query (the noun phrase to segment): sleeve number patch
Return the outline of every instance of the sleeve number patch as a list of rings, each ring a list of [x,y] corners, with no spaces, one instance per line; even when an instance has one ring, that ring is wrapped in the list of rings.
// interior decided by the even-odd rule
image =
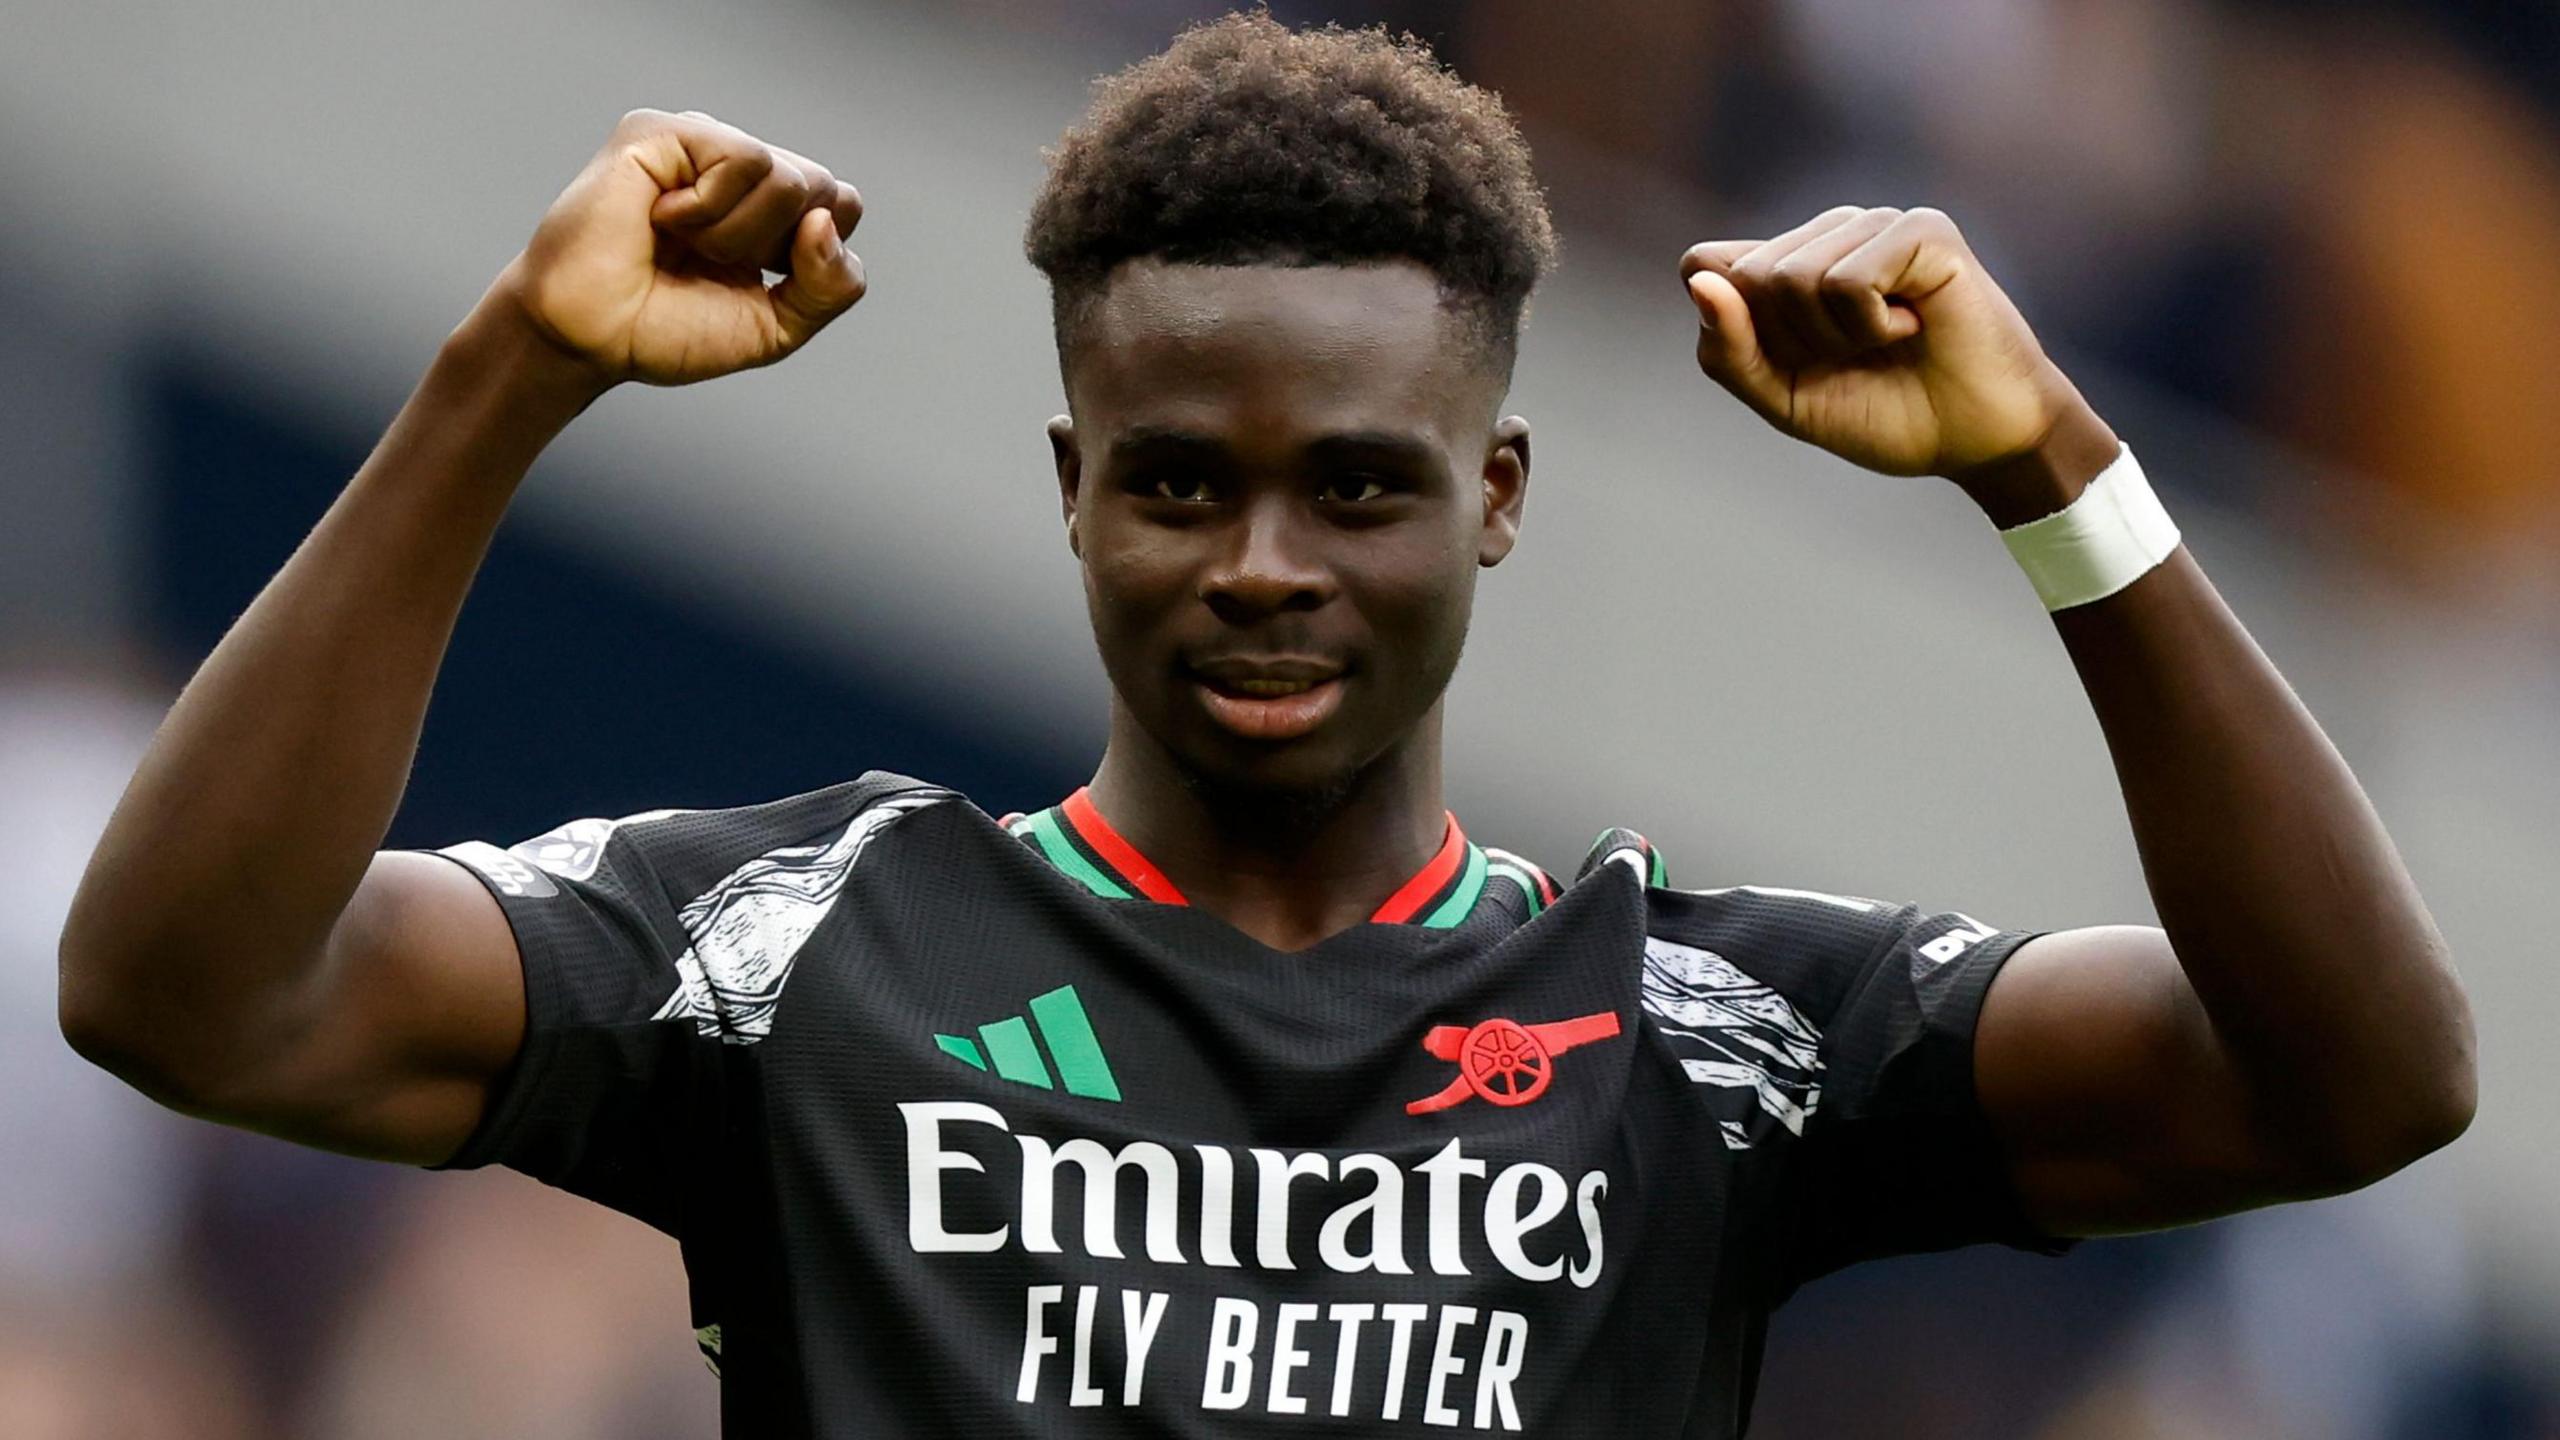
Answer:
[[[1918,954],[1932,966],[1942,965],[1982,941],[1993,937],[1998,931],[1971,917],[1958,913],[1953,917],[1960,922],[1959,927],[1918,946]]]
[[[522,858],[482,841],[472,840],[445,847],[439,852],[463,863],[481,874],[499,893],[520,898],[547,898],[558,894],[558,889],[549,876]]]

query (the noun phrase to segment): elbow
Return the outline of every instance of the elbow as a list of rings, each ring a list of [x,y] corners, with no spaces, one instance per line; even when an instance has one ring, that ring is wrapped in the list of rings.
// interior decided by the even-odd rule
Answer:
[[[2302,1160],[2299,1172],[2310,1195],[2338,1194],[2368,1186],[2453,1143],[2467,1131],[2476,1115],[2478,1099],[2477,1067],[2468,1006],[2457,999],[2457,1014],[2445,1030],[2449,1042],[2420,1062],[2396,1062],[2383,1068],[2382,1083],[2352,1106],[2353,1113],[2312,1132],[2324,1136]]]
[[[196,1070],[178,1062],[168,1047],[153,1044],[138,1030],[73,1015],[66,1007],[61,1020],[61,1032],[69,1048],[85,1060],[112,1075],[154,1103],[183,1114],[203,1117],[218,1114],[220,1107],[210,1098],[213,1093]]]
[[[2380,1132],[2371,1173],[2364,1183],[2377,1180],[2451,1144],[2468,1130],[2477,1112],[2476,1074],[2467,1056],[2459,1066],[2448,1065],[2424,1101],[2412,1101],[2406,1111]]]
[[[101,981],[97,960],[75,941],[73,931],[67,928],[58,944],[57,999],[57,1025],[65,1041],[80,1057],[113,1073],[126,1058],[127,1042],[126,1027],[120,1026],[103,1002],[100,993],[110,988]]]
[[[74,1053],[163,1104],[174,1104],[179,1099],[175,1076],[153,1060],[151,1048],[144,1043],[138,1026],[87,996],[95,984],[75,976],[72,958],[65,953],[57,1006],[57,1022],[63,1039]]]
[[[250,959],[190,937],[179,938],[100,920],[77,903],[57,943],[56,1026],[71,1051],[162,1106],[196,1117],[238,1123],[289,1049],[314,1032],[313,1013],[287,984],[257,979]],[[311,973],[315,961],[286,969],[287,977]]]
[[[2449,1145],[2467,1131],[2477,1114],[2478,1088],[2476,1045],[2468,1001],[2457,992],[2455,1022],[2450,1028],[2458,1040],[2434,1069],[2435,1083],[2429,1090],[2429,1103],[2421,1106],[2408,1132],[2409,1146],[2404,1164]]]
[[[2441,1040],[2419,1071],[2425,1082],[2410,1086],[2408,1113],[2398,1127],[2399,1152],[2393,1170],[2448,1145],[2465,1133],[2476,1116],[2478,1101],[2477,1035],[2468,996],[2458,980],[2448,977],[2447,1000],[2435,1031]]]
[[[95,933],[99,927],[88,919],[94,907],[75,902],[57,941],[57,1025],[65,1041],[74,1052],[91,1063],[120,1075],[134,1063],[134,1026],[113,1002],[116,995],[130,990],[114,976],[113,947]]]
[[[2413,1101],[2398,1108],[2398,1113],[2369,1122],[2354,1139],[2331,1147],[2310,1170],[2310,1192],[2321,1196],[2362,1189],[2451,1144],[2468,1129],[2477,1108],[2467,1084],[2459,1095],[2449,1093],[2421,1104]]]
[[[111,1074],[159,1104],[191,1113],[201,1101],[200,1089],[186,1067],[177,1062],[177,1048],[170,1043],[173,1027],[139,1014],[129,1005],[116,1003],[111,997],[127,988],[111,978],[111,970],[94,955],[76,948],[67,934],[60,950],[56,1023],[65,1042],[76,1055]]]

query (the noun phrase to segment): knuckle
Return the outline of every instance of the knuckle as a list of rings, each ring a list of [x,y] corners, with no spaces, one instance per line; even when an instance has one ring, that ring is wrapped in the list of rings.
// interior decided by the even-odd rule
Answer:
[[[771,153],[756,148],[738,156],[728,162],[738,165],[740,173],[750,185],[761,181],[771,173],[774,163]]]

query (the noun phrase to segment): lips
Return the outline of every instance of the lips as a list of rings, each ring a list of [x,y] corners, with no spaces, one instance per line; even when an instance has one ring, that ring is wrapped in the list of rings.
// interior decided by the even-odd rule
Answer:
[[[1313,731],[1334,713],[1342,699],[1341,666],[1317,660],[1297,657],[1230,657],[1188,665],[1194,689],[1211,719],[1242,738],[1264,741],[1292,740]]]
[[[1273,698],[1301,693],[1311,689],[1316,682],[1307,680],[1288,680],[1273,678],[1255,678],[1230,682],[1221,686],[1252,698]]]

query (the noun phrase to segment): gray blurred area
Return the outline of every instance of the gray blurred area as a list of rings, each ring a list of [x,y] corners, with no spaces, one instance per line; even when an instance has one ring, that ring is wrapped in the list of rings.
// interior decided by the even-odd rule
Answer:
[[[1521,550],[1487,580],[1451,711],[1451,803],[1473,831],[1563,868],[1605,824],[1644,829],[1686,885],[1768,882],[1907,898],[2038,929],[2151,918],[2107,756],[2051,627],[1989,530],[1948,486],[1868,476],[1771,434],[1698,375],[1675,258],[1693,240],[1770,233],[1839,201],[1947,208],[2153,475],[2204,564],[2355,766],[2415,871],[2473,991],[2483,1045],[2479,1121],[2458,1144],[2365,1193],[2043,1259],[1971,1254],[1877,1265],[1816,1286],[1778,1318],[1756,1434],[1769,1437],[2560,1437],[2560,972],[2536,909],[2560,872],[2560,26],[2535,7],[2030,0],[1403,4],[1275,9],[1414,28],[1521,113],[1558,212],[1566,264],[1535,302],[1511,406],[1535,424],[1537,474]],[[44,4],[0,8],[0,815],[0,1437],[697,1437],[715,1433],[713,1382],[694,1358],[672,1243],[511,1175],[428,1176],[303,1152],[162,1113],[72,1057],[51,1024],[53,940],[89,846],[174,690],[360,457],[434,350],[624,109],[700,108],[823,160],[862,188],[869,298],[806,354],[768,372],[607,398],[535,472],[457,645],[395,841],[514,840],[573,815],[759,800],[879,765],[931,770],[997,811],[1054,800],[1099,754],[1105,696],[1056,511],[1041,423],[1062,407],[1043,285],[1018,248],[1044,145],[1079,115],[1087,83],[1217,9],[1162,0],[926,3]],[[570,669],[581,636],[628,671]]]

